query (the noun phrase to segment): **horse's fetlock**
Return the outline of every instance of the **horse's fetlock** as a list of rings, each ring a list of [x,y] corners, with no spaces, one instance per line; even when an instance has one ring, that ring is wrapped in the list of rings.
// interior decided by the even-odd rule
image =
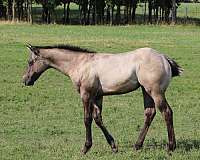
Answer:
[[[168,147],[167,146],[168,151],[174,151],[176,148],[176,143],[174,142],[169,142]]]
[[[142,148],[143,144],[141,143],[137,143],[132,147],[136,150],[138,150]]]
[[[86,143],[85,141],[85,145],[87,148],[91,148],[92,146],[92,142],[91,141],[87,141]]]
[[[145,110],[145,115],[146,117],[150,117],[155,116],[156,112],[155,108],[149,108]]]
[[[103,125],[102,120],[99,116],[95,116],[97,117],[94,117],[95,122],[98,126],[102,126]]]

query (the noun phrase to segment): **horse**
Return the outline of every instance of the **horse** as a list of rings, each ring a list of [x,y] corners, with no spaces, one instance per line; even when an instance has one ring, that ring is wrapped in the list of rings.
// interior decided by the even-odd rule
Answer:
[[[86,138],[85,143],[82,149],[82,154],[86,154],[92,146],[92,133],[91,126],[93,119],[96,124],[102,131],[109,145],[114,153],[118,151],[118,148],[113,137],[104,125],[102,118],[102,108],[103,96],[123,94],[133,91],[141,87],[144,101],[144,125],[139,134],[139,136],[136,142],[133,146],[134,149],[138,150],[142,148],[144,140],[152,121],[156,114],[156,108],[160,111],[166,123],[168,135],[168,140],[167,151],[174,151],[176,147],[176,142],[173,124],[173,112],[165,97],[165,92],[169,84],[172,77],[179,76],[183,70],[176,62],[165,55],[151,48],[140,48],[130,52],[114,54],[104,53],[98,53],[74,46],[68,45],[42,46],[34,46],[27,44],[30,53],[30,57],[28,61],[28,66],[23,78],[23,83],[27,86],[31,86],[47,69],[54,68],[70,78],[74,86],[80,95],[83,104],[84,112],[84,121],[86,132]]]

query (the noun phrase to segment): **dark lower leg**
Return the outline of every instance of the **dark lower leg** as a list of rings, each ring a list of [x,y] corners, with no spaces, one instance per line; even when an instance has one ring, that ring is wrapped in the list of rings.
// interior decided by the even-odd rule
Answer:
[[[162,114],[163,117],[166,123],[168,135],[168,139],[169,141],[168,146],[168,150],[171,151],[175,150],[176,146],[175,133],[174,134],[173,119],[173,113],[171,109],[166,100],[165,95],[158,92],[156,94],[156,91],[153,95],[156,107],[158,107],[158,108]]]
[[[93,116],[95,121],[97,125],[102,131],[108,143],[111,147],[113,152],[117,152],[118,150],[113,137],[112,136],[108,131],[104,125],[102,119],[101,113],[101,109],[100,109],[96,106],[94,107]]]
[[[85,144],[82,150],[82,153],[85,154],[86,154],[89,149],[91,148],[92,144],[92,133],[91,129],[92,119],[92,109],[88,101],[84,101],[86,102],[83,102],[84,106],[84,122],[86,130],[86,139]]]
[[[143,144],[145,137],[148,131],[150,125],[156,113],[156,111],[154,107],[154,106],[151,108],[146,108],[144,112],[145,119],[144,122],[144,126],[140,132],[139,136],[135,145],[134,146],[135,149],[137,150],[141,148]]]
[[[92,118],[88,117],[90,118],[87,118],[83,121],[85,121],[84,124],[85,122],[86,134],[86,139],[85,144],[82,150],[82,151],[84,154],[88,152],[87,151],[91,148],[92,144],[92,135],[91,128]]]
[[[173,123],[173,113],[169,105],[166,103],[166,107],[163,111],[162,109],[162,114],[165,120],[167,126],[168,136],[169,143],[168,144],[168,150],[170,151],[174,151],[176,147],[176,143],[174,130]]]

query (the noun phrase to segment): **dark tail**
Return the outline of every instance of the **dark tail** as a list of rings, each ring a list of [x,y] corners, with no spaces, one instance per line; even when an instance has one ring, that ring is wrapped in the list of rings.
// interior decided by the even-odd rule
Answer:
[[[165,57],[169,63],[170,64],[172,73],[172,77],[179,76],[181,76],[179,75],[183,72],[183,68],[182,68],[172,59],[171,59],[165,55]]]

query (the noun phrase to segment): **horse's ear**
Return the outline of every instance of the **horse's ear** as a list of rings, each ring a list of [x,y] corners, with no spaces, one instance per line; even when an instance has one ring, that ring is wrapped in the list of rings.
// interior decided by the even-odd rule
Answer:
[[[28,43],[26,43],[26,47],[31,51],[37,55],[39,55],[39,51],[38,48],[35,47]]]

